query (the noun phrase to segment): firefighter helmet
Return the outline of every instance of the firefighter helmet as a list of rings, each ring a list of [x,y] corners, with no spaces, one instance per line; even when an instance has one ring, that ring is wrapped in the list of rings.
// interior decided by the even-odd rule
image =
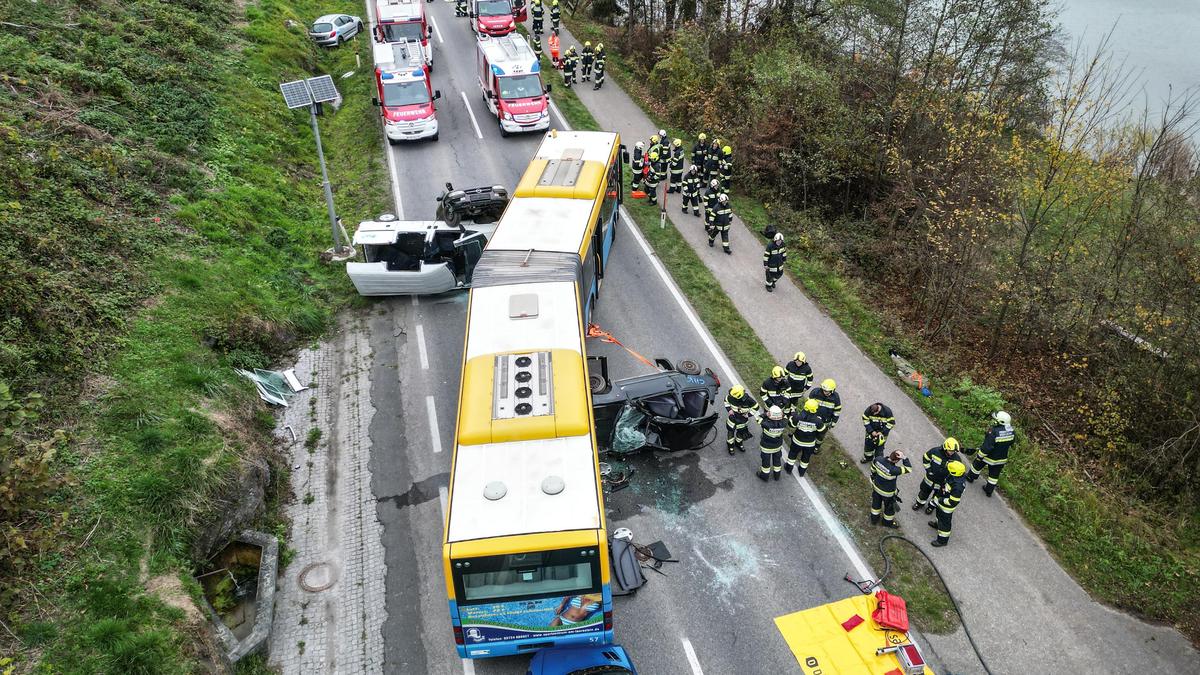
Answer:
[[[636,148],[640,149],[645,147],[643,142],[638,140],[635,144],[635,148]]]
[[[1011,418],[1010,414],[1004,411],[996,411],[992,416],[994,421],[1000,424],[1007,426],[1011,424]]]
[[[823,391],[829,392],[833,392],[836,388],[836,384],[834,380],[830,378],[826,378],[828,379],[823,380],[820,386]]]
[[[771,406],[768,411],[768,417],[772,420],[778,420],[782,419],[783,415],[782,409],[778,406]]]
[[[954,437],[950,437],[944,440],[943,447],[945,451],[953,453],[958,451],[960,447],[959,442]]]
[[[658,136],[665,139],[667,135],[667,133],[664,129],[660,129],[658,132]]]
[[[815,413],[819,410],[819,405],[815,399],[807,399],[804,404],[804,410],[809,413]]]
[[[732,386],[729,393],[731,397],[738,398],[742,397],[745,393],[745,387],[739,384]]]
[[[718,189],[720,186],[720,181],[717,179],[712,179],[710,182],[710,188],[714,190]]]
[[[676,138],[672,141],[672,145],[676,147],[682,147],[683,142],[681,138]]]
[[[698,141],[701,142],[705,141],[707,137],[705,133],[701,132],[698,136]]]
[[[951,476],[958,477],[962,476],[966,473],[966,468],[965,464],[959,461],[951,461],[946,464],[947,471]]]
[[[656,145],[660,142],[660,137],[656,134],[650,137],[650,142],[652,145]]]
[[[723,154],[728,155],[732,154],[732,150],[731,146],[725,145],[722,150]]]
[[[806,361],[806,357],[805,352],[799,351],[794,354],[794,360],[799,363],[803,363]]]
[[[718,197],[718,203],[724,204],[728,203],[729,199],[728,195],[725,193],[721,193]]]
[[[774,241],[778,242],[779,243],[783,243],[784,239],[784,237],[782,233],[777,232],[774,236]]]
[[[659,154],[657,151],[654,151],[650,152],[649,157],[651,161],[657,161],[659,158]]]
[[[589,41],[585,41],[584,45],[585,49],[587,47],[591,47],[591,42]]]
[[[602,42],[598,42],[595,49],[597,53],[598,52],[603,51],[604,47]]]
[[[784,369],[780,366],[777,365],[772,368],[771,374],[773,378],[778,379],[782,378],[786,375]]]

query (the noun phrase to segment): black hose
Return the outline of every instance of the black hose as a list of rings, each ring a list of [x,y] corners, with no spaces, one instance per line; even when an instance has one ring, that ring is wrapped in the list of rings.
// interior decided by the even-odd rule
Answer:
[[[987,675],[993,675],[986,662],[968,627],[965,617],[954,596],[940,571],[929,554],[913,541],[901,535],[889,534],[881,538],[878,544],[878,548],[884,561],[884,570],[881,577],[863,592],[868,594],[876,587],[880,586],[889,575],[891,571],[891,560],[885,550],[885,543],[890,540],[898,540],[907,543],[920,553],[929,563],[937,575],[951,601],[954,608],[959,617],[966,635],[979,661]]]

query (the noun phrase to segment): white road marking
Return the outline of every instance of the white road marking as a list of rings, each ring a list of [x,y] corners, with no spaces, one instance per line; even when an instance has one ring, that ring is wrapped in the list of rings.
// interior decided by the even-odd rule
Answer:
[[[411,296],[411,300],[412,304],[414,307],[419,306],[419,296],[415,294]]]
[[[436,22],[432,17],[429,17],[429,22],[432,26],[438,38],[439,42],[444,44],[444,40]]]
[[[394,150],[387,141],[385,133],[384,140],[384,146],[388,164],[396,216],[398,220],[405,220],[404,211],[397,168],[394,156]]]
[[[420,324],[416,324],[416,336],[418,347],[420,363],[423,370],[428,370],[429,366],[427,351],[424,337],[423,326]]]
[[[681,637],[681,641],[683,645],[684,651],[691,668],[693,675],[703,675],[703,671],[690,640],[686,637]]]
[[[448,500],[448,489],[444,486],[439,486],[438,490],[443,521],[445,518]]]
[[[631,232],[663,282],[685,314],[692,326],[716,361],[723,375],[723,381],[731,383],[735,380],[733,368],[703,325],[697,314],[683,296],[659,258],[655,254],[623,205],[620,210],[627,228]],[[797,477],[798,483],[814,508],[855,569],[860,578],[872,577],[870,570],[846,535],[845,529],[832,513],[821,496],[809,481]],[[562,115],[552,100],[550,108],[558,116],[566,130],[571,131],[571,125]],[[694,671],[699,672],[697,662],[692,662]],[[690,649],[690,644],[685,640],[685,650]]]
[[[438,428],[436,410],[435,400],[433,396],[426,396],[426,403],[433,453],[440,453],[442,450],[440,436],[440,432]]]
[[[475,671],[473,661],[472,659],[466,659],[462,659],[463,665],[464,675],[474,675]]]
[[[482,134],[479,126],[477,122],[467,96],[465,92],[460,92],[461,95],[473,125],[478,139],[482,139]]]

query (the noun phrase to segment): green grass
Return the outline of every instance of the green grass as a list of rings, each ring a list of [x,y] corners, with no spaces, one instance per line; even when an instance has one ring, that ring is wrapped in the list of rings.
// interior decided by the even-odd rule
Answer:
[[[743,380],[748,383],[762,382],[774,363],[769,352],[741,315],[694,250],[673,226],[660,227],[659,209],[643,200],[626,199],[625,205],[639,228]],[[870,483],[857,469],[844,461],[845,453],[833,438],[829,438],[829,450],[814,462],[810,474],[824,496],[842,517],[860,549],[876,571],[883,571],[883,561],[877,549],[881,530],[867,525]],[[905,597],[915,624],[924,632],[947,633],[957,628],[958,620],[932,569],[920,555],[906,548],[894,546],[889,548],[895,571],[888,583],[889,589]],[[573,91],[556,87],[551,95],[568,121],[576,128],[597,128],[595,121],[579,103]],[[630,179],[626,167],[626,185]]]
[[[126,226],[142,238],[106,271],[121,281],[120,295],[94,295],[119,314],[112,322],[79,322],[75,329],[90,335],[75,348],[99,358],[78,360],[72,352],[46,353],[76,373],[15,374],[29,387],[47,381],[78,383],[81,371],[101,373],[83,406],[59,405],[53,423],[70,427],[74,440],[55,467],[70,483],[44,509],[69,512],[69,527],[60,540],[40,548],[22,577],[6,580],[30,588],[4,616],[21,640],[0,636],[0,647],[16,656],[19,668],[69,673],[192,673],[206,657],[181,613],[144,590],[145,577],[190,574],[202,552],[193,550],[194,537],[213,522],[219,499],[247,462],[274,461],[269,438],[273,422],[249,383],[235,376],[231,367],[265,367],[330,326],[334,311],[354,296],[342,269],[320,264],[317,254],[332,244],[307,115],[284,110],[277,82],[323,73],[333,74],[346,102],[320,119],[338,207],[347,223],[391,209],[367,70],[343,81],[339,74],[354,69],[355,48],[371,62],[366,38],[335,51],[318,50],[309,43],[304,28],[315,15],[329,11],[359,12],[362,6],[348,0],[332,2],[266,0],[247,6],[245,18],[227,15],[231,4],[200,1],[172,8],[171,21],[156,17],[128,55],[156,65],[142,76],[150,81],[199,76],[211,92],[175,130],[132,103],[105,105],[86,118],[108,126],[112,148],[135,167],[144,172],[178,171],[170,183],[138,183],[140,208],[126,194],[102,206],[86,206],[104,195],[79,199],[61,177],[46,176],[46,188],[66,195],[60,200],[102,213],[96,228]],[[78,12],[87,26],[118,26],[115,35],[134,30],[166,5],[136,1]],[[62,63],[98,58],[135,70],[102,48],[96,55],[90,38],[78,54],[57,54]],[[183,38],[210,30],[219,34],[200,49]],[[286,485],[286,468],[276,465],[274,486]],[[157,40],[184,40],[170,49],[160,49]],[[81,171],[108,156],[81,160]],[[276,530],[270,515],[257,526]],[[33,18],[53,23],[64,19],[47,15]],[[149,227],[151,213],[163,222]],[[25,143],[38,143],[36,131]]]

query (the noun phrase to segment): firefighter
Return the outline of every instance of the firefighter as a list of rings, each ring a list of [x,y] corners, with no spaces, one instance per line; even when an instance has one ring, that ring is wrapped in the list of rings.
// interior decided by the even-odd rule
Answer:
[[[1015,432],[1011,423],[1011,417],[1006,411],[998,411],[992,415],[993,424],[986,433],[981,447],[976,450],[968,450],[969,454],[975,455],[971,468],[966,480],[973,483],[979,476],[986,465],[988,474],[983,490],[988,497],[992,497],[1004,466],[1007,463],[1011,447],[1015,441]]]
[[[732,211],[727,193],[722,192],[718,195],[717,202],[717,206],[713,216],[713,223],[712,227],[714,232],[710,234],[709,242],[709,247],[713,247],[715,234],[719,233],[721,237],[723,249],[726,255],[731,255],[731,249],[729,241],[729,234],[732,221]]]
[[[553,34],[557,36],[559,33],[559,29],[561,20],[561,16],[559,4],[559,0],[552,0],[550,9],[552,30]]]
[[[708,150],[706,134],[702,132],[698,136],[696,141],[693,145],[691,153],[691,165],[697,167],[701,171],[703,171]]]
[[[455,0],[455,17],[464,17],[468,16],[468,9],[467,0]]]
[[[540,39],[544,29],[544,6],[541,0],[531,0],[532,29],[535,39]]]
[[[764,251],[763,259],[766,281],[765,287],[768,292],[774,292],[777,280],[783,275],[783,267],[787,259],[787,250],[782,233],[776,233]]]
[[[764,482],[768,480],[768,474],[773,474],[775,480],[779,480],[782,473],[782,446],[788,426],[788,422],[785,418],[783,410],[777,406],[769,406],[766,419],[761,421],[760,425],[761,431],[760,446],[761,468],[756,474]]]
[[[720,195],[719,185],[719,181],[714,180],[709,183],[709,186],[704,195],[704,219],[705,231],[709,239],[709,247],[713,246],[713,241],[717,235],[714,223],[715,214],[719,204],[718,200]]]
[[[532,46],[533,50],[539,61],[543,55],[543,50],[541,42],[540,36],[535,36],[532,42]]]
[[[827,424],[827,429],[818,435],[815,452],[819,454],[826,433],[835,428],[840,418],[842,407],[840,396],[836,391],[836,384],[833,379],[827,378],[817,387],[812,388],[807,396],[811,400],[816,400],[819,407],[819,412]]]
[[[929,521],[928,525],[937,531],[937,536],[930,544],[935,547],[942,547],[947,545],[951,533],[952,515],[960,502],[966,486],[964,475],[966,471],[966,465],[959,461],[949,461],[946,466],[947,477],[934,495],[932,504],[936,506],[937,513],[936,520]]]
[[[565,86],[569,88],[574,84],[575,80],[578,57],[574,44],[566,50],[562,59],[562,63],[564,82]]]
[[[790,474],[798,461],[797,475],[802,478],[807,470],[816,446],[818,436],[824,432],[827,426],[825,420],[819,415],[819,406],[815,400],[810,399],[805,401],[801,409],[795,411],[789,420],[794,430],[790,440],[788,457],[784,469]]]
[[[670,175],[670,186],[668,192],[676,193],[681,192],[685,160],[685,152],[682,139],[676,137],[672,142],[670,148],[670,159],[669,163]]]
[[[789,396],[792,400],[792,406],[797,409],[812,380],[812,367],[807,363],[805,353],[797,351],[794,356],[785,366],[789,381]]]
[[[770,376],[763,381],[760,390],[760,399],[764,407],[778,406],[786,413],[791,412],[791,402],[789,396],[788,381],[783,366],[776,365],[772,369]]]
[[[709,180],[719,179],[720,149],[720,139],[714,138],[709,147],[705,160],[705,172]]]
[[[859,462],[863,464],[869,464],[874,458],[876,452],[882,450],[888,436],[895,425],[895,420],[891,409],[881,402],[876,402],[867,407],[862,414],[862,419],[865,435],[863,456]]]
[[[661,151],[661,137],[657,134],[652,134],[649,139],[647,150],[647,154],[652,152],[657,153]]]
[[[594,56],[594,50],[590,41],[585,41],[581,55],[581,81],[585,82],[590,81]]]
[[[648,169],[646,176],[646,185],[645,183],[647,197],[651,205],[657,205],[657,190],[662,180],[666,173],[665,163],[658,152],[652,150],[649,154]]]
[[[556,32],[549,36],[548,41],[552,62],[555,69],[561,69],[562,65],[560,55],[560,40]]]
[[[730,455],[735,454],[735,450],[745,452],[744,443],[750,436],[749,425],[750,419],[759,417],[759,404],[746,391],[743,385],[735,385],[729,391],[723,403],[727,413],[727,450]]]
[[[733,167],[732,150],[730,146],[727,145],[722,148],[722,152],[718,165],[723,190],[728,193],[730,188]]]
[[[602,87],[605,78],[606,58],[606,54],[602,43],[597,43],[595,55],[594,71],[595,73],[595,83],[592,90],[598,90]]]
[[[947,478],[946,469],[949,462],[962,462],[963,457],[959,454],[960,444],[955,438],[951,437],[946,439],[941,446],[935,446],[926,451],[922,457],[922,464],[925,470],[925,475],[920,486],[917,497],[912,507],[915,512],[924,508],[927,514],[932,513],[935,507],[934,502],[930,501],[930,497]]]
[[[691,165],[684,176],[681,184],[682,204],[682,213],[687,214],[690,206],[694,216],[700,216],[700,177],[698,169],[695,165]]]
[[[637,140],[631,160],[631,171],[632,175],[631,184],[631,191],[636,191],[640,190],[642,180],[645,170],[645,159],[644,142]]]
[[[879,524],[881,513],[883,526],[891,528],[900,528],[895,519],[897,492],[897,478],[911,471],[911,463],[900,450],[896,450],[887,455],[876,458],[872,464],[872,498],[870,514],[871,524]]]

